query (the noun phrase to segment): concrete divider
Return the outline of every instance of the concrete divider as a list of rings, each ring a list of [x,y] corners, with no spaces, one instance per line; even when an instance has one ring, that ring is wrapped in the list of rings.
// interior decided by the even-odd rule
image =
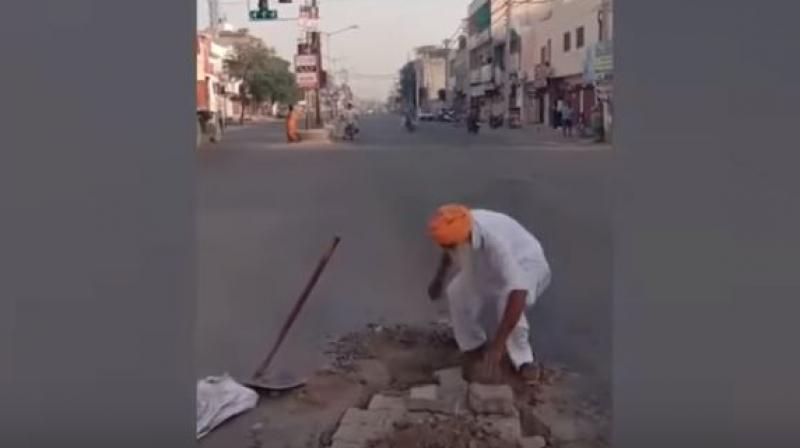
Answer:
[[[324,128],[322,129],[305,129],[299,131],[300,137],[302,142],[331,142],[331,133],[329,129]]]

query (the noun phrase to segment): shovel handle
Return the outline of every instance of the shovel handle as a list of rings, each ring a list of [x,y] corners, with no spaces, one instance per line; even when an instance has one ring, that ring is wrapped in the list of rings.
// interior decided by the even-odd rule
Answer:
[[[269,366],[284,340],[318,280],[340,242],[340,237],[336,236],[331,246],[322,257],[305,288],[299,297],[283,326],[276,341],[265,360],[261,364],[256,371],[253,377],[255,379],[260,378]]]

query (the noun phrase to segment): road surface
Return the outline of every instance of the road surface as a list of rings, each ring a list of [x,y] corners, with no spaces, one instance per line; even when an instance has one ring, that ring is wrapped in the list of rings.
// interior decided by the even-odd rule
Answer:
[[[196,349],[198,377],[227,372],[239,377],[248,376],[262,359],[319,258],[335,234],[343,241],[297,322],[276,362],[301,368],[316,368],[326,335],[358,329],[371,322],[415,322],[435,320],[438,310],[425,295],[427,286],[439,255],[426,234],[426,220],[438,204],[455,201],[509,213],[528,227],[542,242],[553,269],[553,284],[531,312],[534,349],[543,360],[563,363],[581,373],[587,388],[603,402],[610,400],[612,235],[609,214],[610,148],[560,141],[549,133],[526,130],[483,130],[477,137],[451,124],[425,123],[413,135],[402,130],[399,116],[385,115],[364,118],[362,133],[355,143],[286,145],[280,123],[264,123],[228,131],[222,143],[200,147],[197,188],[198,294]]]

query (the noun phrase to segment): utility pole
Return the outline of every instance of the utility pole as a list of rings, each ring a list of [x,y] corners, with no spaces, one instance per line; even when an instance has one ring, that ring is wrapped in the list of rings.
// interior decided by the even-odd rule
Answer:
[[[316,57],[317,62],[316,67],[317,84],[314,90],[313,98],[315,111],[315,122],[317,127],[322,127],[322,123],[320,99],[320,84],[322,80],[322,63],[321,40],[319,30],[310,31],[310,39],[312,46],[312,50]],[[311,0],[311,11],[312,17],[316,20],[318,17],[318,0]]]
[[[511,101],[511,95],[512,91],[511,82],[511,46],[513,34],[512,23],[512,16],[514,0],[506,0],[506,39],[504,60],[505,69],[504,84],[505,88],[504,88],[506,100],[506,111],[505,115],[507,120],[510,119]]]
[[[209,27],[212,33],[216,36],[218,25],[220,21],[219,0],[208,0],[209,16]]]

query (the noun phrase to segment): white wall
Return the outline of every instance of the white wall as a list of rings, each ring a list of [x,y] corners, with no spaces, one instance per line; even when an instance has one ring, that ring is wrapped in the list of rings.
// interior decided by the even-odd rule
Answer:
[[[587,48],[598,41],[599,30],[597,16],[602,0],[562,0],[549,7],[549,12],[542,13],[544,20],[535,20],[523,43],[523,53],[525,57],[525,69],[531,77],[533,73],[533,65],[541,63],[540,52],[541,47],[546,46],[549,38],[552,42],[551,63],[553,70],[553,76],[560,77],[583,74],[583,66]],[[579,26],[584,26],[584,44],[582,48],[577,48],[576,30]],[[565,53],[563,45],[563,34],[569,30],[571,36],[571,49]],[[529,41],[534,41],[532,50]]]

